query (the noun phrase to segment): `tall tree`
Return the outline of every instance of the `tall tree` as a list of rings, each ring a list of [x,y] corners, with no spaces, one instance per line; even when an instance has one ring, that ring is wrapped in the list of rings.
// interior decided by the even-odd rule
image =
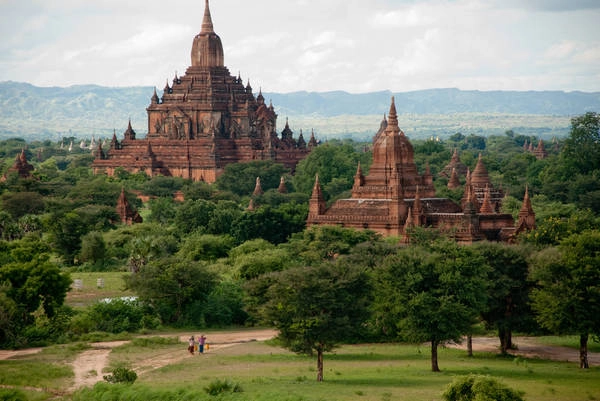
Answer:
[[[541,326],[560,334],[578,334],[580,338],[580,368],[589,368],[588,353],[588,341],[590,335],[600,336],[600,231],[594,230],[570,236],[561,243],[558,248],[549,248],[541,252],[535,260],[531,275],[538,285],[532,292],[532,307]]]
[[[569,136],[565,142],[565,147],[563,151],[567,164],[576,172],[586,174],[594,170],[600,169],[600,114],[593,112],[589,112],[585,114],[571,119],[571,130]]]
[[[370,292],[369,277],[363,269],[336,266],[332,264],[323,264],[313,267],[292,268],[281,272],[268,274],[256,280],[251,281],[248,287],[251,293],[262,293],[264,303],[258,308],[263,319],[276,327],[279,331],[278,337],[287,348],[297,353],[317,356],[317,381],[323,381],[323,355],[344,340],[351,340],[368,316],[368,299]]]
[[[529,295],[530,286],[528,280],[528,263],[523,254],[517,246],[497,243],[479,243],[474,248],[480,253],[491,267],[488,275],[487,306],[481,314],[488,327],[496,328],[499,337],[502,353],[506,353],[512,346],[512,330],[519,328],[531,315],[529,307]]]
[[[428,341],[431,345],[431,367],[434,372],[439,372],[437,351],[439,345],[449,341],[460,342],[465,334],[469,333],[472,325],[485,306],[486,298],[486,280],[488,267],[484,259],[473,249],[445,241],[435,243],[429,246],[409,247],[386,259],[383,264],[375,269],[375,318],[383,330],[390,332],[396,331],[401,339],[418,342]]]

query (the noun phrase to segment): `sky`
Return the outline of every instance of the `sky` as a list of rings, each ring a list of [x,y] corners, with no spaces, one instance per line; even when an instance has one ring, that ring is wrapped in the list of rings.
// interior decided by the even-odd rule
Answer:
[[[389,90],[399,92],[436,88],[457,88],[465,90],[525,90],[600,91],[600,0],[216,0],[211,0],[210,7],[214,28],[224,45],[225,63],[231,73],[265,92],[326,91],[340,90],[355,93]],[[84,84],[111,86],[155,86],[159,89],[176,74],[183,75],[190,64],[190,54],[193,38],[200,30],[205,0],[172,0],[168,2],[149,0],[0,0],[0,81],[12,80],[42,86],[66,86]]]

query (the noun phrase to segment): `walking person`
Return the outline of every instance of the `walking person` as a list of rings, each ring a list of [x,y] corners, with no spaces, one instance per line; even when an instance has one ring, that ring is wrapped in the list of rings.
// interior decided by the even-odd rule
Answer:
[[[190,354],[194,355],[195,339],[193,335],[189,338],[188,343],[188,350],[190,353]]]
[[[199,353],[203,353],[204,352],[204,348],[206,340],[206,337],[203,335],[202,334],[199,338],[198,344],[199,346]]]

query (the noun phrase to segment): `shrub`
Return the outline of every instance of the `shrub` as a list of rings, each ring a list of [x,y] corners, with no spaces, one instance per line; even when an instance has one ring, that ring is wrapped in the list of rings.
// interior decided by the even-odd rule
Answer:
[[[107,375],[103,376],[104,380],[110,383],[120,383],[133,384],[137,378],[137,374],[132,370],[122,367],[120,367],[113,370],[112,375]]]
[[[524,401],[522,397],[522,392],[511,389],[503,385],[496,380],[488,376],[471,375],[456,378],[448,387],[442,395],[445,401]]]
[[[228,380],[222,380],[218,379],[213,381],[206,387],[204,389],[209,395],[214,396],[227,392],[235,393],[243,391],[241,387],[238,383],[232,383]]]

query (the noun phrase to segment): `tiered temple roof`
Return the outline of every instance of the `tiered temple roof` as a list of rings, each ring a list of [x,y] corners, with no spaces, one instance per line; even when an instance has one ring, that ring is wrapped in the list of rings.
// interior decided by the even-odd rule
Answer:
[[[221,40],[214,30],[209,4],[206,0],[200,33],[194,37],[191,53],[191,65],[182,76],[175,75],[171,83],[167,81],[161,97],[154,91],[147,109],[148,117],[148,131],[145,139],[137,139],[130,122],[120,142],[114,134],[108,151],[98,148],[93,166],[96,173],[105,172],[111,176],[119,166],[131,172],[142,171],[151,176],[158,175],[175,176],[213,183],[227,164],[256,160],[273,160],[293,170],[298,162],[305,157],[316,144],[314,134],[307,145],[301,134],[297,141],[287,123],[280,139],[276,132],[277,115],[272,104],[266,104],[261,91],[255,98],[249,81],[245,86],[240,76],[232,76],[224,63],[224,54]]]
[[[365,177],[359,164],[355,175],[351,198],[338,200],[327,209],[317,175],[309,203],[308,226],[321,225],[335,225],[363,229],[371,229],[388,236],[403,236],[405,242],[409,240],[411,230],[415,227],[429,227],[438,229],[462,243],[469,243],[485,239],[500,241],[510,241],[517,232],[533,228],[535,224],[535,215],[530,207],[524,207],[517,228],[512,215],[499,213],[500,191],[493,188],[481,156],[472,174],[467,171],[467,179],[462,207],[447,198],[437,198],[429,169],[420,175],[414,160],[413,146],[398,125],[395,103],[392,97],[388,118],[384,120],[373,141],[373,164]]]

